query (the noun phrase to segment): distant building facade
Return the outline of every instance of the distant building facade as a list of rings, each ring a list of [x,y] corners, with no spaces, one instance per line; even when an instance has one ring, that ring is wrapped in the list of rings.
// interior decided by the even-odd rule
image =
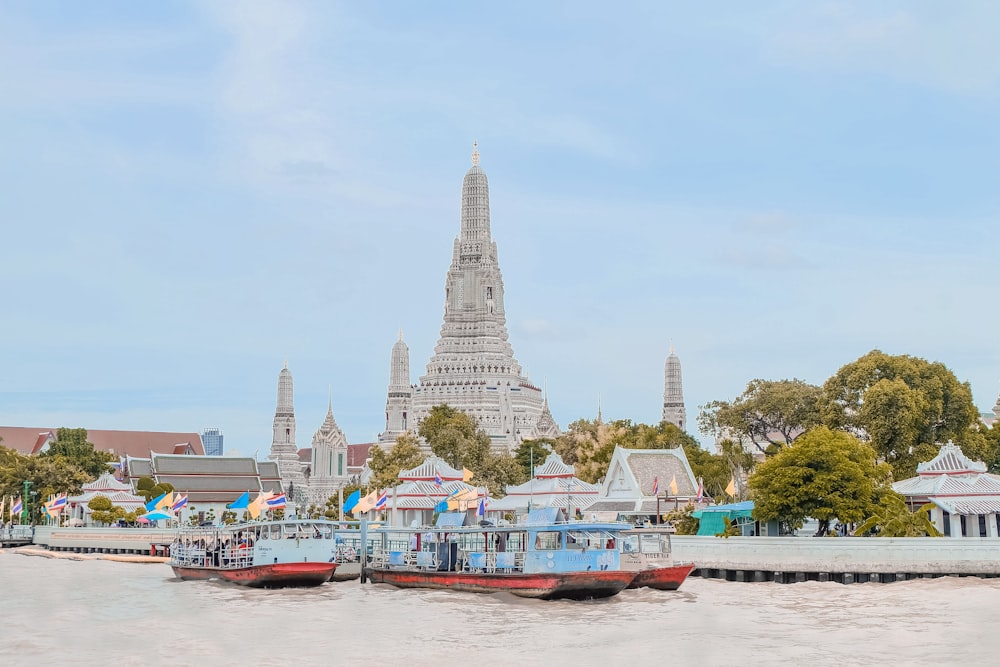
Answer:
[[[206,428],[201,435],[206,455],[213,456],[222,456],[224,453],[224,437],[222,431],[218,428]]]

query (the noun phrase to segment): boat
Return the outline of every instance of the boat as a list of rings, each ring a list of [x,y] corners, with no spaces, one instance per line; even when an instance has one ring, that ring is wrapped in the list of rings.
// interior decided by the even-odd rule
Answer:
[[[370,564],[364,567],[362,579],[403,588],[427,588],[479,593],[504,592],[526,598],[583,600],[610,597],[625,589],[636,574],[619,569],[618,535],[628,524],[573,521],[568,523],[531,516],[546,510],[533,510],[525,524],[496,526],[484,521],[478,526],[463,526],[464,513],[443,513],[434,527],[380,530],[373,546]]]
[[[647,527],[637,527],[621,532],[619,545],[621,550],[620,566],[622,570],[633,572],[635,576],[628,588],[647,587],[660,590],[677,590],[696,566],[692,563],[674,563],[671,553],[670,533],[667,528]]]
[[[182,527],[170,547],[169,563],[176,577],[182,580],[206,580],[217,579],[251,587],[313,586],[323,584],[332,578],[338,566],[336,561],[335,524],[324,520],[277,520],[216,526]]]

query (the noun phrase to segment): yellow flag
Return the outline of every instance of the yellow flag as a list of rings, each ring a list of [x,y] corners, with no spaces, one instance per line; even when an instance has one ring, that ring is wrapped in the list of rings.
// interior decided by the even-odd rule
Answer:
[[[366,512],[373,508],[377,501],[377,490],[373,490],[370,494],[361,498],[351,513],[355,515]]]
[[[735,490],[736,492],[735,483],[735,478],[733,477],[728,485],[725,490],[728,495],[735,497]]]
[[[672,496],[678,496],[678,489],[676,480],[676,476],[673,476],[669,488]]]
[[[156,503],[154,509],[170,509],[174,502],[174,497],[173,492],[168,492],[160,501]]]
[[[267,508],[267,501],[275,495],[270,492],[262,492],[246,507],[252,519],[257,519]]]
[[[468,482],[473,478],[474,474],[474,473],[466,468],[463,468],[463,482]]]

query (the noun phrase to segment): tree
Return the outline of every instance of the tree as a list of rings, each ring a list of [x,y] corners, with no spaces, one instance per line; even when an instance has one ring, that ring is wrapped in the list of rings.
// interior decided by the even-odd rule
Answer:
[[[420,465],[424,460],[424,456],[418,446],[417,441],[412,435],[403,434],[397,437],[397,441],[388,452],[377,446],[372,448],[369,466],[372,472],[371,484],[377,488],[382,489],[395,486],[399,483],[398,477],[401,470],[410,469]]]
[[[109,452],[97,451],[92,443],[87,440],[87,430],[83,428],[58,428],[56,436],[56,440],[50,443],[47,449],[38,455],[41,457],[63,457],[69,462],[87,472],[91,479],[95,479],[105,472],[109,471],[108,464],[116,460],[115,456]]]
[[[819,399],[821,394],[820,388],[797,379],[773,381],[754,379],[749,382],[745,391],[732,402],[713,401],[701,407],[697,420],[702,433],[717,439],[728,436],[751,442],[761,453],[772,455],[795,440],[801,433],[820,423]]]
[[[902,496],[894,491],[888,491],[883,497],[880,503],[874,507],[870,515],[856,530],[854,534],[860,536],[865,535],[872,531],[879,537],[922,537],[926,536],[937,537],[943,535],[937,529],[929,517],[929,512],[934,504],[927,503],[915,511],[911,512]]]
[[[823,385],[820,407],[823,423],[831,428],[846,430],[869,442],[879,456],[892,465],[896,480],[914,476],[917,463],[931,459],[937,452],[935,445],[951,440],[962,446],[976,433],[970,428],[979,418],[978,410],[973,403],[970,384],[960,382],[944,364],[906,355],[890,356],[876,349],[843,367]]]
[[[807,517],[819,520],[818,536],[825,535],[833,518],[845,523],[858,523],[868,516],[887,488],[891,477],[889,465],[876,463],[875,453],[872,448],[848,433],[817,427],[797,438],[795,442],[760,464],[749,479],[749,488],[755,502],[754,517],[760,521],[777,520],[800,526]]]
[[[514,453],[514,457],[523,470],[527,478],[531,476],[534,469],[543,464],[547,457],[553,450],[555,440],[544,438],[532,440],[524,440],[517,448]]]
[[[528,476],[521,463],[509,453],[503,452],[497,454],[493,453],[489,455],[482,471],[474,476],[472,482],[478,486],[487,486],[491,498],[499,498],[505,496],[507,486],[522,484],[528,480]]]
[[[597,429],[597,438],[587,437],[581,438],[578,445],[576,470],[580,478],[593,484],[605,475],[616,447],[631,449],[673,449],[684,446],[685,451],[699,447],[697,441],[670,422],[664,421],[655,426],[640,423],[634,424],[629,420],[616,420],[608,424],[598,424]]]
[[[730,480],[742,475],[742,470],[749,469],[753,459],[742,448],[738,443],[728,440],[721,443],[729,455],[714,454],[699,446],[685,447],[685,453],[695,477],[702,480],[705,495],[720,499],[724,494]],[[726,443],[730,443],[734,446],[732,452]]]
[[[484,473],[491,449],[490,438],[483,430],[479,429],[474,419],[468,415],[445,404],[434,406],[418,427],[418,433],[430,446],[433,453],[458,470],[467,468],[477,474]]]

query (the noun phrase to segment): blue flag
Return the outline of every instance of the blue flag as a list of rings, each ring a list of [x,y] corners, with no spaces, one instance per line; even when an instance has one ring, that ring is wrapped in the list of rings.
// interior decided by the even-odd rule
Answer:
[[[358,503],[360,499],[360,488],[351,493],[344,502],[343,512],[347,513],[350,512]]]
[[[145,508],[148,512],[154,510],[158,502],[166,496],[166,492],[156,498],[151,500],[145,504]]]
[[[447,501],[440,501],[435,507],[435,512],[441,513],[448,511],[448,505]]]
[[[244,492],[238,499],[231,504],[226,506],[230,509],[247,509],[249,504],[249,492]]]

